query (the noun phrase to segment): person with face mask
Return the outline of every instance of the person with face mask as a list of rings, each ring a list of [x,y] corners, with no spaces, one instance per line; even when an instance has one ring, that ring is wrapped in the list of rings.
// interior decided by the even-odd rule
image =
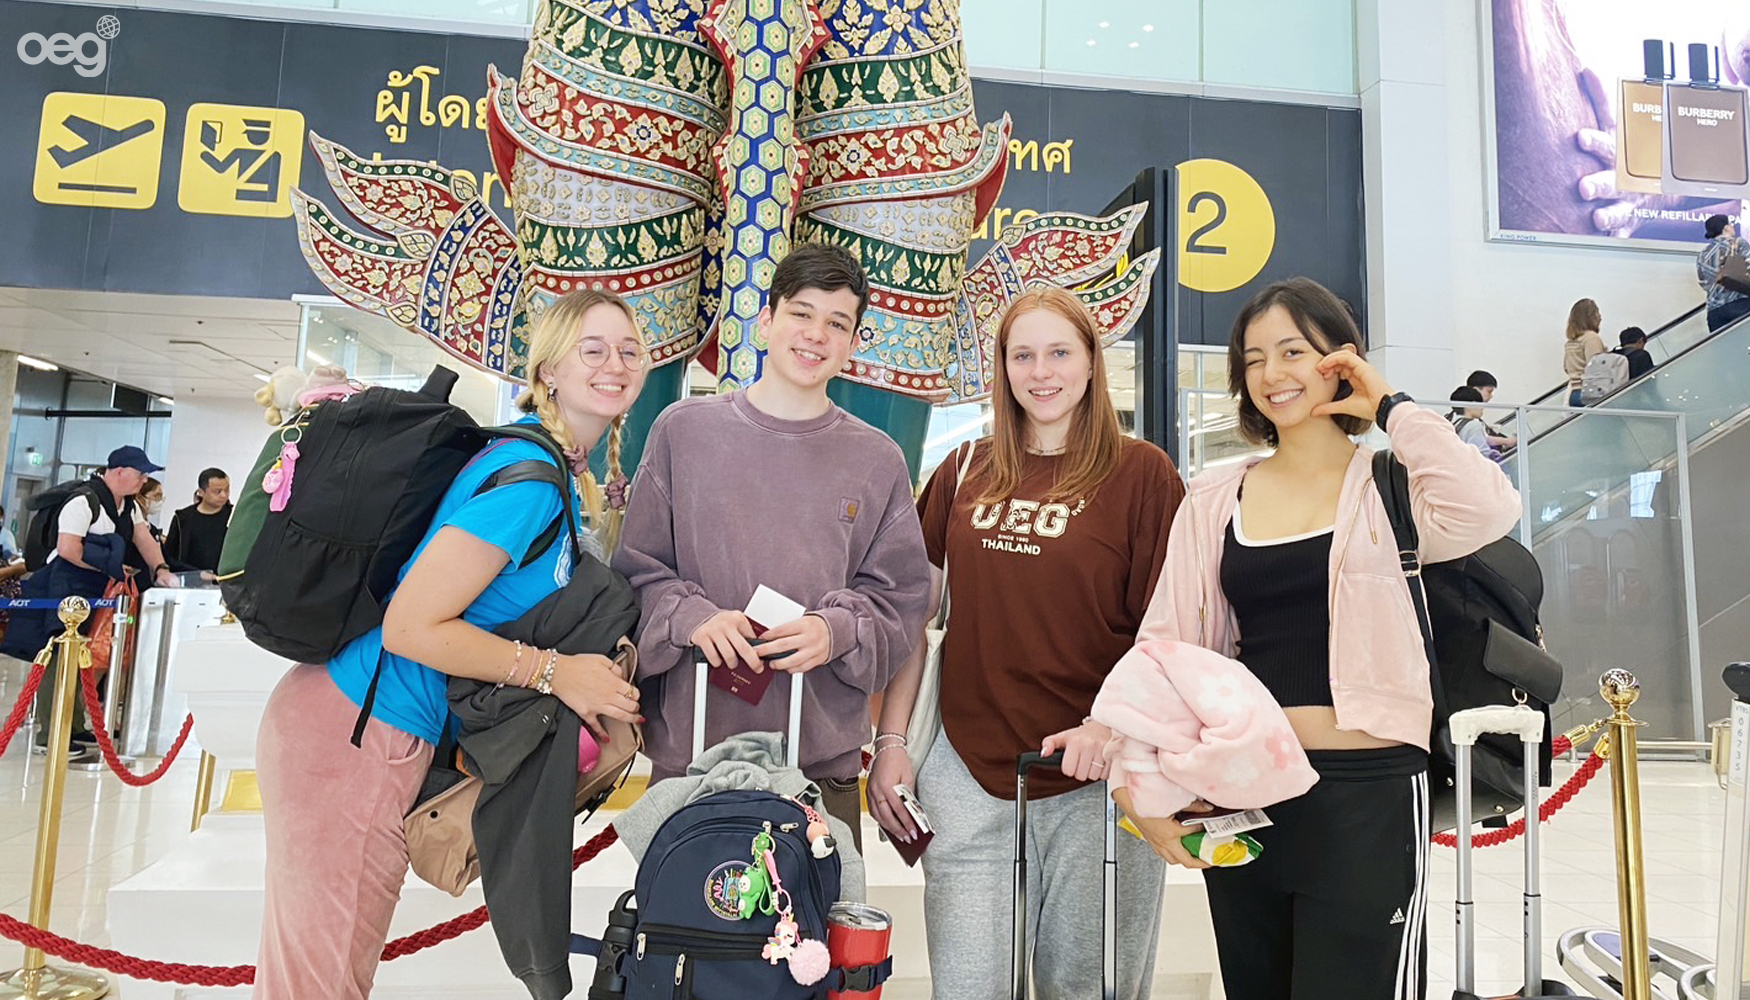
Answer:
[[[153,476],[147,476],[133,498],[139,520],[163,553],[162,561],[172,573],[182,573],[195,568],[172,555],[166,543],[164,531],[155,522],[164,505],[163,484]],[[134,578],[142,591],[157,584],[152,574],[143,572],[148,568],[145,557],[137,545],[129,543],[124,560],[125,566],[134,571]]]

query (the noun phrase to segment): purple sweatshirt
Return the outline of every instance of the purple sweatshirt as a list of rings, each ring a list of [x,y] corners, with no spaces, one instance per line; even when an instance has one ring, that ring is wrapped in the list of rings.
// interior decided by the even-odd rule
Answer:
[[[695,672],[688,642],[695,629],[719,610],[741,610],[762,583],[820,615],[830,628],[832,660],[805,675],[800,758],[810,778],[855,778],[861,769],[859,752],[870,736],[869,696],[883,690],[909,653],[928,612],[929,568],[904,456],[889,437],[836,406],[817,419],[787,422],[765,414],[740,392],[685,400],[666,409],[653,424],[633,486],[615,566],[637,590],[643,613],[638,632],[638,678],[643,683],[646,750],[658,779],[683,772],[690,762]],[[707,688],[707,746],[737,733],[786,729],[789,685],[781,675],[770,684],[757,707],[716,687]]]

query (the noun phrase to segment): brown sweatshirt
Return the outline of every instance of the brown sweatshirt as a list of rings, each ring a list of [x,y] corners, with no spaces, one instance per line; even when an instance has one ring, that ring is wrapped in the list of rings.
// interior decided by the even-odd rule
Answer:
[[[762,583],[825,619],[832,636],[831,662],[806,674],[800,752],[802,767],[811,778],[855,778],[861,769],[860,750],[870,735],[869,695],[882,691],[908,654],[928,612],[929,567],[903,455],[890,438],[836,406],[812,421],[786,421],[764,414],[741,392],[681,401],[664,411],[653,425],[634,484],[614,565],[638,591],[643,615],[637,635],[647,751],[657,779],[683,772],[690,760],[695,671],[688,641],[695,629],[719,610],[741,610]],[[715,687],[707,688],[707,745],[746,731],[783,731],[787,722],[789,684],[780,679],[769,685],[757,707]]]

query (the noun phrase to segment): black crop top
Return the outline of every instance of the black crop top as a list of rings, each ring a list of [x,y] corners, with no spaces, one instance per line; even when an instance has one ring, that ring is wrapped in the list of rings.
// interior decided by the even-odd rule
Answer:
[[[1333,706],[1330,686],[1328,580],[1333,530],[1261,543],[1247,543],[1237,506],[1226,532],[1220,575],[1222,589],[1234,611],[1240,636],[1237,658],[1262,681],[1281,707]]]

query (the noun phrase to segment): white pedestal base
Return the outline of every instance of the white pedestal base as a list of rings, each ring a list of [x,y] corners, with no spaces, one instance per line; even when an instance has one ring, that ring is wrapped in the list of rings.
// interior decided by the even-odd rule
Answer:
[[[255,959],[263,905],[264,847],[261,816],[212,814],[200,830],[161,860],[110,890],[107,925],[115,948],[127,954],[162,960],[214,965],[251,964]],[[489,926],[417,954],[380,965],[373,998],[480,998],[484,1000],[525,1000],[528,991],[506,970]],[[1161,1000],[1220,1000],[1213,939],[1200,876],[1170,867],[1154,995]],[[929,997],[921,872],[906,868],[890,848],[876,840],[872,822],[864,831],[870,857],[871,903],[893,913],[896,977],[884,991],[884,1000],[916,1000]],[[613,902],[634,880],[632,856],[618,844],[574,874],[572,927],[580,933],[598,935]],[[478,884],[458,900],[409,876],[390,933],[395,938],[454,917],[481,904]],[[203,1000],[248,996],[248,989],[202,989],[124,979],[121,989],[126,1000]],[[581,996],[594,972],[594,960],[577,956],[572,963],[576,995]]]

